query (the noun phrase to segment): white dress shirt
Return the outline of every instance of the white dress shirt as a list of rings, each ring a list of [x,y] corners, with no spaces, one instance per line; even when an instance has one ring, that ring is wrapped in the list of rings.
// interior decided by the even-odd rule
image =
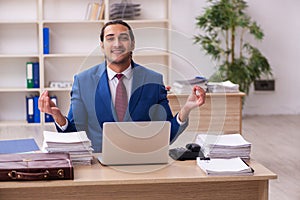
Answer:
[[[113,105],[115,105],[116,90],[118,82],[119,81],[117,77],[116,76],[117,73],[113,71],[113,70],[108,67],[106,67],[107,69],[108,81],[110,89],[112,101],[113,101]],[[131,95],[132,83],[132,70],[131,64],[126,70],[121,73],[125,76],[123,76],[122,80],[125,86],[127,94],[128,100],[128,102]]]

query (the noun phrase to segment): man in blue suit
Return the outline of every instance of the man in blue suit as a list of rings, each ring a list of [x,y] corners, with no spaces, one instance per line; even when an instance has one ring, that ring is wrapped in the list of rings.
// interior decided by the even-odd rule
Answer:
[[[123,21],[119,20],[107,22],[103,27],[100,36],[100,44],[105,56],[105,62],[84,71],[75,76],[71,96],[71,103],[69,112],[67,118],[62,114],[58,107],[50,100],[48,91],[44,91],[39,98],[39,109],[43,112],[47,113],[53,116],[58,131],[62,132],[85,131],[92,142],[92,146],[95,152],[101,152],[102,148],[102,130],[104,122],[123,121],[171,121],[171,133],[170,142],[174,141],[177,137],[188,125],[188,118],[190,111],[194,108],[202,105],[205,101],[205,92],[201,87],[195,86],[181,110],[173,117],[168,103],[167,92],[163,83],[163,76],[136,63],[132,59],[132,52],[135,47],[135,39],[131,27]],[[125,96],[129,97],[127,101],[128,105],[125,106],[125,114],[119,120],[115,107],[117,94],[116,89],[119,81],[115,74],[123,74],[122,80],[126,88]]]

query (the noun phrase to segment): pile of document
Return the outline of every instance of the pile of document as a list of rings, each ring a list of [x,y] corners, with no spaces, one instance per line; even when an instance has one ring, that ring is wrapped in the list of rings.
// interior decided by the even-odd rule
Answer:
[[[213,93],[238,93],[239,91],[239,85],[237,84],[235,84],[230,81],[227,81],[223,82],[208,82],[207,84],[207,88],[208,92]]]
[[[110,7],[110,19],[114,20],[115,19],[122,19],[133,20],[135,17],[140,16],[140,4],[138,4],[130,3],[126,1],[122,1],[121,3],[113,3]]]
[[[251,147],[251,143],[250,143],[243,138],[242,135],[238,134],[198,134],[195,142],[200,145],[205,157],[214,158],[234,158],[239,157],[243,159],[248,160],[250,159]]]
[[[92,164],[93,157],[92,154],[93,150],[91,146],[91,142],[88,138],[85,131],[75,132],[65,133],[61,133],[48,131],[44,131],[43,134],[44,134],[43,149],[45,152],[52,153],[56,153],[60,152],[69,153],[73,165],[88,165]]]
[[[223,159],[219,159],[201,160],[198,156],[197,160],[197,164],[207,175],[218,176],[223,176],[244,175],[253,175],[254,171],[251,167],[250,167],[240,158]]]
[[[207,87],[207,79],[204,77],[198,76],[192,79],[186,80],[178,80],[174,81],[172,89],[172,93],[173,92],[176,94],[190,94],[192,92],[192,88],[196,85],[200,86],[201,87],[206,91]]]

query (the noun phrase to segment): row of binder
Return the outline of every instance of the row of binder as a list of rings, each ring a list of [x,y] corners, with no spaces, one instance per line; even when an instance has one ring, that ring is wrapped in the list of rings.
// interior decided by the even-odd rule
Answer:
[[[26,76],[27,88],[40,88],[40,69],[39,62],[26,62]],[[49,54],[49,50],[50,44],[49,45],[50,35],[49,28],[47,27],[46,26],[43,30],[43,37],[44,41],[43,42],[44,54]]]
[[[38,102],[39,96],[35,95],[36,96],[26,96],[26,119],[28,123],[40,123],[41,119],[40,115],[40,111],[38,108]],[[54,122],[54,120],[52,116],[46,113],[45,114],[45,122]],[[50,98],[57,106],[57,97],[55,96],[51,96]]]

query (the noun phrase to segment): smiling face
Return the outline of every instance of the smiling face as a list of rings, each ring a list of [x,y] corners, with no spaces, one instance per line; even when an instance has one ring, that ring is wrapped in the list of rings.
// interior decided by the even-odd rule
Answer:
[[[105,56],[108,66],[117,72],[121,72],[123,71],[130,65],[131,61],[131,53],[134,49],[134,41],[131,40],[129,33],[129,31],[127,27],[120,24],[112,24],[114,25],[110,25],[105,28],[104,33],[103,42],[101,42],[101,47]]]

